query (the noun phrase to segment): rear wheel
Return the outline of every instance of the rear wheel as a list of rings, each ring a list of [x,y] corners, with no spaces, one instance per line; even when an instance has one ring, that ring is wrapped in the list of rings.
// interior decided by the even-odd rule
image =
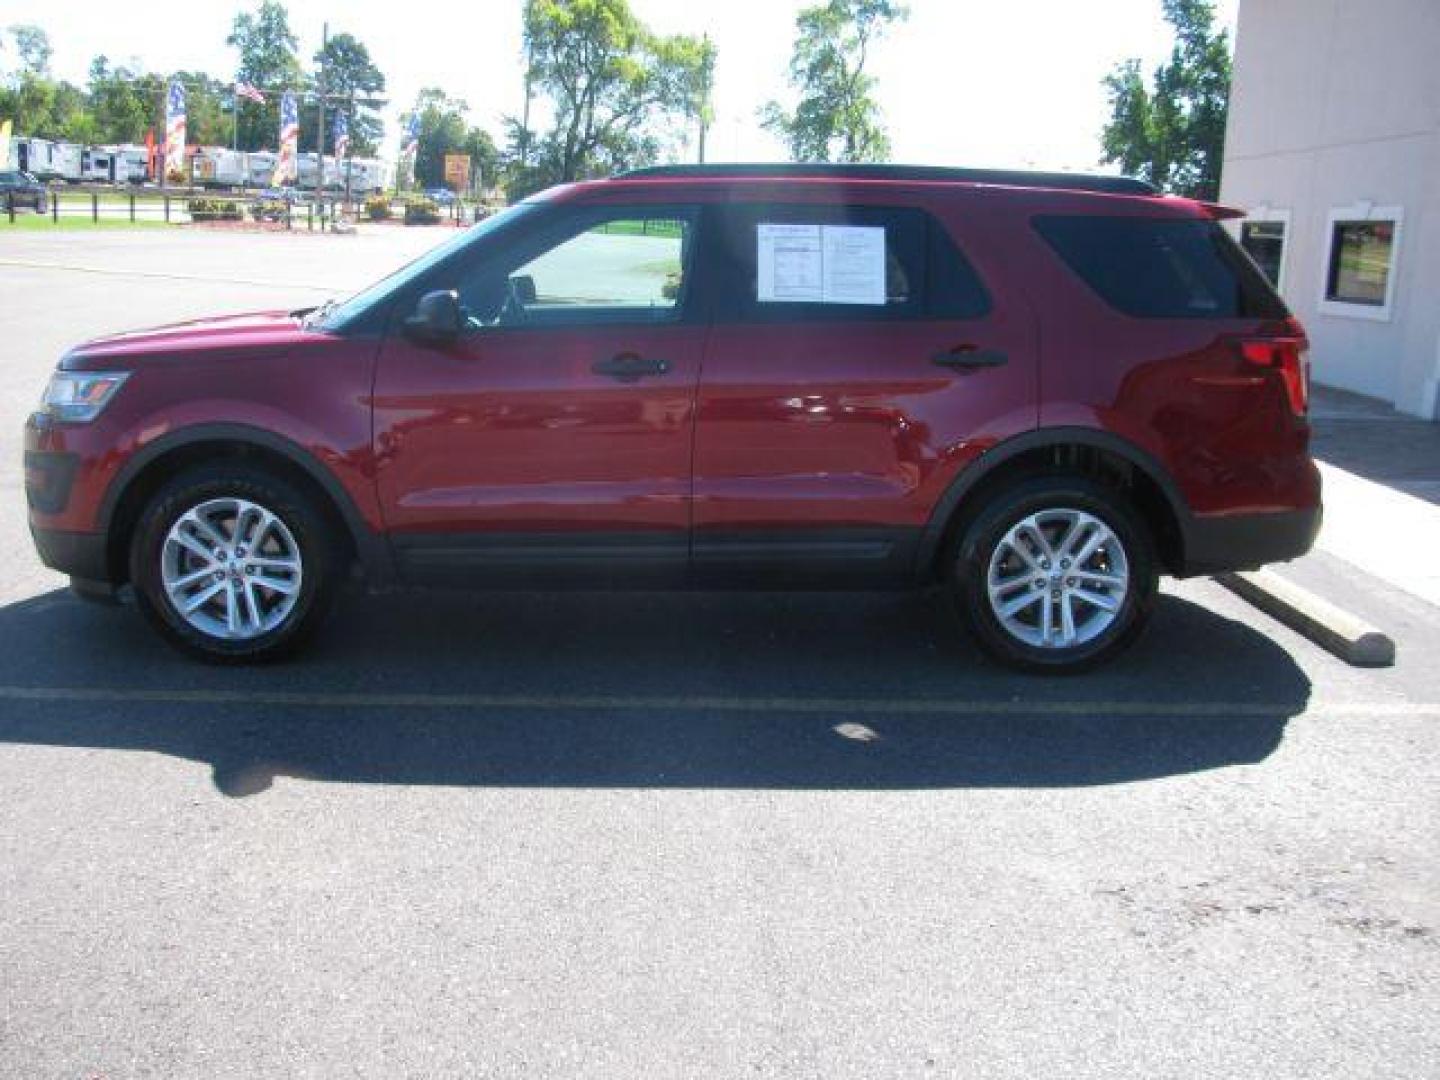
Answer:
[[[190,470],[160,489],[142,516],[131,545],[131,575],[142,610],[171,642],[193,654],[216,661],[260,661],[278,657],[295,649],[321,622],[334,592],[337,565],[333,539],[324,519],[295,488],[278,477],[251,467],[217,463]]]
[[[1149,531],[1119,493],[1082,478],[1059,477],[1030,480],[996,496],[960,535],[951,560],[951,584],[963,619],[984,650],[1002,662],[1025,670],[1064,673],[1083,671],[1109,659],[1135,639],[1150,615],[1157,587],[1157,568]]]

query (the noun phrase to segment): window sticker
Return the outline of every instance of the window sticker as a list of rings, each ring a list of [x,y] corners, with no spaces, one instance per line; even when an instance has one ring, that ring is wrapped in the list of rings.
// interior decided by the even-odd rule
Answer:
[[[761,302],[799,302],[862,305],[884,305],[886,298],[885,228],[760,222],[757,228],[757,299]]]

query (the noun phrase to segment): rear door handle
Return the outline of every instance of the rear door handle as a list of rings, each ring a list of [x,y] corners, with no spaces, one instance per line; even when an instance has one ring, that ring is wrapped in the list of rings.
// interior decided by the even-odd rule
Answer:
[[[968,345],[935,354],[932,358],[933,362],[939,365],[961,370],[974,370],[1004,366],[1008,361],[1008,355],[1002,350],[984,349]]]
[[[663,359],[642,357],[636,353],[624,352],[607,359],[598,360],[592,366],[592,372],[623,380],[633,380],[648,375],[663,375],[669,371],[669,362]]]

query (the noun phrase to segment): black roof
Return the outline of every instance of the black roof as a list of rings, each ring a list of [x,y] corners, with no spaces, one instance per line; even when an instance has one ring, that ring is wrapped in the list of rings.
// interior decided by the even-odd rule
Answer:
[[[1147,182],[1126,176],[1015,170],[961,168],[940,166],[884,164],[790,163],[755,164],[724,163],[650,166],[619,174],[618,179],[651,178],[785,178],[789,177],[971,183],[1087,191],[1115,194],[1156,195],[1158,190]]]

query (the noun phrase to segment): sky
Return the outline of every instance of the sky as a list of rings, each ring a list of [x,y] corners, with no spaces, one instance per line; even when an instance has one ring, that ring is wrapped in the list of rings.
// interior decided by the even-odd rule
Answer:
[[[1119,60],[1139,56],[1148,70],[1169,54],[1170,32],[1156,0],[909,0],[911,14],[875,48],[869,68],[878,81],[876,93],[892,142],[892,160],[910,163],[1075,170],[1096,169],[1106,106],[1101,79]],[[302,60],[314,55],[327,20],[331,33],[348,31],[364,42],[388,80],[387,138],[381,152],[393,156],[399,137],[398,117],[427,85],[469,102],[471,120],[499,137],[502,116],[520,114],[523,102],[519,0],[431,0],[408,9],[389,0],[288,0]],[[717,46],[715,112],[707,156],[712,161],[784,160],[784,147],[760,127],[755,113],[769,99],[791,102],[785,79],[796,13],[815,0],[630,0],[637,15],[658,32],[708,34]],[[237,57],[224,43],[235,13],[250,1],[189,0],[178,17],[173,0],[128,0],[123,5],[81,0],[2,0],[0,24],[37,23],[48,31],[53,47],[52,70],[80,84],[95,54],[153,71],[200,68],[223,78],[233,74]],[[1233,33],[1237,0],[1217,0],[1217,16]]]

